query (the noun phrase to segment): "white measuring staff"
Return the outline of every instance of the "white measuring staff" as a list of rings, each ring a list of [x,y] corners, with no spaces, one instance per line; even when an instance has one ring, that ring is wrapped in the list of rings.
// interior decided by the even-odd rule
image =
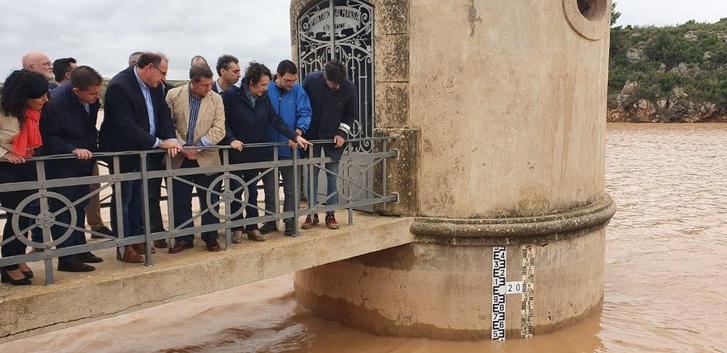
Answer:
[[[522,281],[506,281],[507,275],[506,265],[507,263],[507,251],[506,247],[493,247],[492,270],[492,329],[491,340],[504,341],[506,330],[506,295],[511,294],[521,294],[521,334],[523,338],[528,338],[532,336],[533,315],[534,273],[534,259],[532,246],[526,244],[522,249]]]

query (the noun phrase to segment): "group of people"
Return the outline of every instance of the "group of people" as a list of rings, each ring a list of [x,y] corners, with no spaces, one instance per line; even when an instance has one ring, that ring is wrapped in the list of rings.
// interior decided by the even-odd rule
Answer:
[[[135,52],[129,58],[128,67],[109,80],[104,99],[104,117],[99,131],[96,127],[103,78],[90,66],[78,66],[74,58],[57,59],[53,64],[44,53],[27,53],[22,60],[23,69],[13,71],[4,82],[0,100],[0,184],[37,180],[36,167],[26,159],[33,156],[73,154],[76,158],[46,160],[47,179],[73,178],[99,175],[94,153],[163,149],[170,157],[172,169],[221,166],[221,152],[209,146],[230,145],[229,164],[250,163],[273,160],[272,148],[245,148],[248,143],[285,142],[289,148],[279,148],[278,159],[289,159],[303,149],[315,157],[324,155],[332,159],[325,168],[328,205],[337,204],[336,175],[340,158],[356,114],[356,91],[343,64],[335,59],[326,63],[323,71],[308,74],[302,84],[298,84],[298,69],[290,59],[281,61],[274,76],[264,64],[250,62],[243,75],[238,59],[231,55],[221,55],[216,64],[217,80],[205,58],[198,56],[191,59],[188,83],[172,88],[166,81],[169,60],[163,53]],[[143,199],[141,180],[121,181],[120,193],[112,192],[110,230],[100,218],[97,185],[66,186],[52,189],[73,202],[76,214],[75,228],[57,248],[86,244],[84,222],[87,217],[93,237],[141,235],[145,233],[144,207],[148,207],[150,233],[165,232],[160,209],[161,177],[147,182],[148,199]],[[208,198],[213,206],[219,203],[219,185],[213,185],[218,173],[179,176],[172,184],[174,228],[193,226],[192,193],[196,184],[203,226],[221,222],[208,208]],[[233,172],[248,185],[248,198],[242,201],[244,187],[234,180],[224,187],[234,191],[235,200],[228,211],[236,215],[233,221],[258,217],[256,180],[263,179],[266,211],[276,213],[275,188],[280,186],[276,175],[256,168]],[[43,235],[26,214],[38,214],[38,204],[23,202],[33,190],[0,192],[0,205],[10,210],[27,203],[26,209],[8,213],[3,234],[3,240],[28,234],[15,234],[12,225],[14,220],[37,242],[42,242]],[[137,155],[124,155],[108,166],[112,173],[139,172],[144,162],[147,170],[164,169],[165,153],[148,153],[144,161]],[[58,261],[58,271],[86,272],[95,270],[91,264],[104,261],[90,252],[61,256]],[[264,242],[266,233],[278,230],[276,221],[269,221],[260,226],[256,223],[233,228],[232,242],[241,243],[245,235],[251,240]],[[56,215],[57,224],[51,227],[51,235],[55,240],[70,230],[71,213],[60,200],[49,199],[49,210]],[[24,263],[3,267],[1,281],[16,285],[32,284],[33,271]],[[295,208],[293,167],[279,167],[284,193],[283,211],[288,212]],[[129,263],[144,262],[145,243],[117,248],[117,260]],[[170,245],[164,239],[153,242],[155,248],[167,248],[171,255],[192,248],[194,235],[177,236]],[[2,245],[2,257],[24,254],[27,246],[14,238]],[[208,251],[221,251],[217,231],[206,231],[201,235]],[[284,235],[294,235],[296,219],[285,218]],[[338,229],[334,211],[327,211],[325,225],[331,229]],[[307,216],[301,228],[308,229],[319,223],[318,214]],[[317,182],[307,201],[314,206],[317,202]],[[116,203],[121,204],[121,218],[117,219]],[[313,145],[309,140],[331,141]]]

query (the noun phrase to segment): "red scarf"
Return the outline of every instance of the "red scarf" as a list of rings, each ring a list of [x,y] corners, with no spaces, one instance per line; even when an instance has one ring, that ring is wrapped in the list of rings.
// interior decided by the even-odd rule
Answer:
[[[19,133],[15,137],[13,143],[13,152],[22,157],[30,157],[33,155],[32,150],[42,145],[42,141],[39,126],[39,122],[41,115],[40,111],[32,109],[25,109],[24,114],[25,120]]]

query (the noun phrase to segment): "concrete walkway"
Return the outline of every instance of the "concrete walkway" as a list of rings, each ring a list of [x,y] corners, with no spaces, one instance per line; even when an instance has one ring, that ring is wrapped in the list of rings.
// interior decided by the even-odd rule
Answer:
[[[302,236],[294,238],[284,236],[278,232],[268,234],[268,241],[260,243],[246,240],[240,244],[233,244],[231,249],[215,253],[208,252],[197,236],[197,247],[171,256],[163,249],[158,249],[152,266],[122,263],[116,260],[112,249],[96,252],[106,261],[94,265],[97,270],[86,274],[56,272],[56,284],[45,285],[41,263],[30,264],[36,275],[33,286],[18,287],[7,285],[0,286],[0,343],[92,321],[266,279],[317,266],[413,242],[413,236],[409,231],[413,218],[389,218],[355,213],[355,224],[350,226],[343,224],[339,230],[331,231],[321,226],[302,232]],[[338,221],[345,222],[344,214]]]

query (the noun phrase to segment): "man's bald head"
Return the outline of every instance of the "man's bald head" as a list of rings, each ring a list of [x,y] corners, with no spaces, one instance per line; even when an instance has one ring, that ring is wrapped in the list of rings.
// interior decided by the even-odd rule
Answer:
[[[32,71],[43,74],[48,80],[51,80],[55,77],[52,71],[52,63],[49,57],[45,53],[39,52],[30,52],[25,54],[22,58],[22,66],[24,69]]]

